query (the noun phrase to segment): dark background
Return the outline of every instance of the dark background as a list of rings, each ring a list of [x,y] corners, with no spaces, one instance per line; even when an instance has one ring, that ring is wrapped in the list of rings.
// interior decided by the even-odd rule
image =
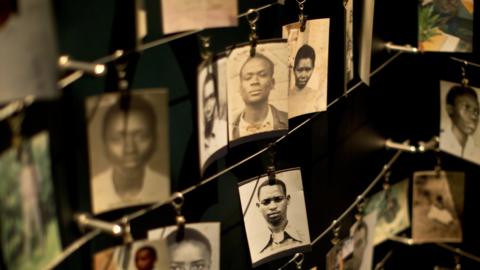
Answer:
[[[472,54],[428,53],[422,54],[402,54],[373,77],[369,87],[363,84],[276,146],[276,168],[301,167],[305,192],[311,239],[315,239],[324,230],[348,207],[378,173],[395,152],[383,147],[384,139],[389,138],[399,142],[409,139],[414,143],[428,140],[439,133],[439,80],[461,81],[461,65],[448,57],[454,56],[480,63],[480,57],[477,51]],[[86,131],[83,103],[87,96],[117,90],[114,65],[109,65],[109,74],[104,78],[84,77],[63,90],[60,100],[39,102],[28,108],[22,134],[29,136],[43,129],[50,130],[54,181],[64,247],[82,235],[73,220],[73,213],[90,211]],[[196,132],[196,68],[200,61],[198,35],[191,35],[121,60],[129,63],[127,75],[132,88],[164,87],[169,89],[170,148],[172,191],[181,190],[200,182]],[[92,61],[119,49],[131,49],[134,45],[132,1],[55,0],[53,4],[58,37],[59,52],[80,60]],[[212,182],[186,195],[183,212],[188,222],[221,221],[221,269],[251,269],[236,183],[265,172],[269,157],[264,154],[242,165]],[[383,42],[390,41],[397,44],[416,44],[416,0],[394,2],[377,0],[375,4],[374,33],[374,49],[372,53],[372,71],[395,54],[384,49]],[[306,0],[305,11],[310,19],[330,17],[330,38],[328,92],[329,103],[343,95],[343,1]],[[480,255],[480,222],[476,217],[480,203],[480,170],[478,166],[441,153],[442,167],[447,170],[465,171],[464,242],[458,247]],[[453,267],[454,255],[434,245],[410,247],[387,241],[375,248],[375,263],[393,248],[393,255],[386,265],[386,269],[432,269],[435,264]],[[281,26],[298,20],[296,1],[286,0],[284,6],[277,5],[259,13],[258,34],[261,39],[281,37]],[[412,175],[414,171],[433,169],[436,163],[435,153],[415,154],[404,153],[392,169],[391,181],[396,182]],[[121,243],[121,239],[102,234],[68,258],[58,269],[87,269],[91,266],[90,255],[100,249]],[[249,30],[246,18],[241,18],[238,27],[202,31],[202,35],[211,35],[213,52],[221,52],[226,46],[247,41]],[[134,238],[144,238],[148,229],[174,224],[174,210],[168,205],[133,221],[131,225]],[[211,165],[206,172],[208,176],[254,153],[273,140],[262,140],[231,148],[226,157]],[[330,233],[305,254],[304,267],[325,268],[325,255],[332,246]],[[145,43],[162,37],[159,1],[147,1],[148,33]],[[271,2],[264,0],[239,0],[239,12]],[[139,208],[130,208],[103,214],[99,218],[112,221]],[[358,48],[358,28],[362,0],[355,0],[355,25],[354,47]],[[467,67],[467,75],[472,85],[480,87],[479,68]],[[10,132],[5,121],[1,125],[1,149],[8,147]],[[341,224],[340,237],[346,237],[354,220],[353,212]],[[262,266],[257,269],[276,269],[291,258],[287,257]],[[479,269],[478,263],[462,258],[462,269]],[[474,49],[478,47],[479,26],[475,21]],[[291,129],[309,116],[290,120]],[[354,81],[349,83],[350,87],[359,82],[357,68]],[[374,191],[382,189],[379,184]]]

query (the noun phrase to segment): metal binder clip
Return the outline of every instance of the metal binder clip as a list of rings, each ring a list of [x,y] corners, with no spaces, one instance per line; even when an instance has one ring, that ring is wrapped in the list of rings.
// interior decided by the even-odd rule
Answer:
[[[209,36],[205,36],[199,35],[199,37],[201,44],[201,58],[205,61],[209,59],[212,55],[212,53],[210,49],[211,45],[211,37]]]
[[[355,219],[358,221],[362,220],[364,213],[365,202],[365,198],[361,195],[358,195],[356,201],[357,213],[355,215]]]
[[[335,246],[339,244],[340,243],[339,232],[340,232],[341,226],[340,224],[336,224],[339,222],[336,220],[335,219],[332,223],[333,226],[334,224],[333,231],[334,238],[332,238],[331,243]]]
[[[173,194],[172,202],[172,206],[173,206],[176,212],[176,226],[177,224],[176,241],[178,242],[182,241],[184,239],[185,231],[185,225],[186,221],[185,217],[181,214],[181,209],[183,205],[184,201],[183,193],[177,192]]]
[[[297,2],[299,9],[299,17],[300,31],[303,32],[305,31],[307,19],[308,16],[306,15],[304,15],[304,2],[305,4],[306,0],[297,0]]]
[[[248,23],[249,23],[251,32],[250,31],[249,40],[251,45],[250,54],[251,57],[254,57],[256,53],[256,48],[258,40],[258,37],[256,31],[256,24],[259,18],[259,12],[255,9],[249,9],[247,12],[247,16],[246,16]]]
[[[466,68],[468,64],[468,62],[466,61],[464,61],[462,66],[461,67],[462,78],[461,82],[464,87],[468,86],[469,82],[469,80],[466,75]]]

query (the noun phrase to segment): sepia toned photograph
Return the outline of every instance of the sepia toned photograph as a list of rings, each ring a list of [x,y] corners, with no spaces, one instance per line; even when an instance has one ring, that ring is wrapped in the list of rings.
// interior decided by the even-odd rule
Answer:
[[[440,81],[441,104],[440,123],[440,150],[444,151],[450,154],[474,163],[480,164],[480,130],[478,129],[479,117],[479,102],[480,88],[476,88],[466,85],[445,81]]]
[[[290,83],[288,97],[288,115],[289,119],[297,116],[326,110],[327,102],[328,60],[329,30],[329,19],[307,20],[305,27],[305,31],[300,31],[300,24],[298,22],[283,26],[282,36],[288,40],[289,54],[289,79]]]
[[[337,244],[332,247],[329,251],[326,256],[326,270],[348,270],[349,262],[351,259],[353,251],[353,242],[351,237],[342,240]]]
[[[374,245],[378,245],[392,236],[405,230],[410,227],[409,210],[408,198],[409,178],[390,186],[387,190],[383,190],[375,194],[368,199],[365,206],[365,213],[370,213],[374,211],[378,212],[374,238]]]
[[[49,147],[49,137],[47,132],[42,132],[29,139],[25,138],[17,149],[13,147],[0,154],[0,238],[2,257],[7,269],[44,269],[62,250],[59,226],[55,205],[54,187],[51,174],[51,165]]]
[[[167,247],[169,251],[170,260],[169,269],[190,269],[213,270],[220,270],[220,222],[205,222],[203,223],[190,223],[185,225],[185,230],[182,239],[177,239],[177,226],[171,226],[150,230],[148,233],[148,239],[162,239],[166,240]]]
[[[275,182],[271,186],[267,175],[261,175],[239,183],[239,191],[246,232],[253,268],[278,258],[310,250],[310,238],[306,208],[301,173],[300,168],[292,168],[287,170],[275,171]]]
[[[412,237],[415,243],[454,242],[458,243],[462,242],[462,231],[461,222],[459,217],[463,211],[464,173],[457,173],[441,171],[424,171],[414,173],[413,192],[413,198]]]
[[[132,243],[107,249],[96,253],[93,257],[93,270],[152,270],[171,269],[166,266],[169,265],[169,255],[165,240],[144,240],[132,242]]]
[[[371,60],[372,54],[373,28],[374,14],[374,10],[375,0],[364,0],[362,6],[362,11],[360,31],[359,50],[359,64],[358,70],[360,78],[366,85],[370,85]]]
[[[168,96],[166,90],[158,89],[148,89],[146,90],[133,90],[129,96],[122,96],[118,93],[112,93],[89,97],[86,101],[86,117],[88,124],[88,139],[91,183],[92,212],[96,214],[116,209],[166,200],[170,194],[168,122]]]
[[[375,229],[378,211],[374,211],[369,214],[364,216],[358,221],[350,228],[350,232],[352,240],[353,250],[352,255],[346,264],[346,269],[359,270],[371,270],[373,265],[374,239]]]
[[[254,57],[249,56],[251,45],[247,44],[234,48],[227,59],[228,116],[229,130],[229,141],[235,144],[255,139],[281,135],[288,132],[288,47],[285,39],[260,43],[256,46],[256,53]]]
[[[60,93],[57,89],[57,51],[55,30],[53,17],[53,13],[50,0],[28,0],[4,1],[2,0],[0,6],[0,90],[0,102],[4,102],[22,98],[31,95],[46,98],[51,98],[59,95]]]
[[[200,29],[226,27],[232,27],[238,25],[237,13],[238,14],[237,0],[198,0],[194,1],[188,0],[162,0],[161,3],[163,34],[167,34],[191,30]]]
[[[215,160],[226,153],[226,147],[228,143],[228,136],[226,84],[226,57],[219,57],[212,61],[203,62],[198,68],[197,89],[197,104],[198,112],[197,117],[199,132],[198,136],[199,144],[200,166],[202,173],[205,168]]]
[[[344,37],[345,47],[345,85],[354,78],[354,63],[353,56],[354,58],[353,37],[353,0],[344,0],[344,9],[345,31]]]
[[[474,10],[474,0],[420,0],[418,8],[418,46],[421,51],[446,52],[472,52],[473,48],[473,32]]]

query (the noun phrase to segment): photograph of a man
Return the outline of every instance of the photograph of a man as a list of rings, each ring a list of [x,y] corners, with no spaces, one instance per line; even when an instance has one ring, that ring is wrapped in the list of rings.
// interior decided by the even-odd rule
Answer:
[[[363,217],[353,225],[350,231],[352,237],[353,245],[353,256],[349,261],[349,265],[348,269],[357,270],[368,270],[372,269],[374,245],[373,242],[375,226],[377,218],[377,211],[375,211]]]
[[[388,190],[383,190],[375,194],[368,199],[365,206],[365,213],[367,214],[377,210],[378,212],[374,235],[374,246],[384,241],[402,231],[410,227],[408,197],[409,179],[405,179],[390,186]]]
[[[477,132],[480,112],[478,94],[480,90],[466,85],[457,84],[445,81],[441,81],[441,89],[442,99],[441,108],[442,108],[441,119],[440,149],[446,152],[469,161],[480,164],[480,136]]]
[[[273,259],[304,250],[308,250],[310,243],[307,218],[303,193],[300,170],[296,168],[287,170],[276,172],[275,181],[273,184],[269,184],[268,176],[254,178],[241,183],[239,188],[244,216],[245,226],[253,267],[269,261]],[[257,181],[259,181],[257,189],[253,190]],[[290,208],[295,210],[287,211]],[[259,224],[266,224],[260,227]],[[254,196],[251,201],[250,196]]]
[[[169,255],[167,246],[165,241],[160,239],[155,240],[140,240],[126,245],[109,248],[96,253],[93,257],[93,269],[98,270],[156,270],[167,269],[166,265],[169,265]]]
[[[283,26],[283,37],[287,38],[290,50],[289,61],[290,70],[289,79],[290,77],[288,119],[301,115],[326,110],[326,104],[328,73],[328,51],[329,29],[329,19],[307,20],[305,31],[301,32],[299,22]]]
[[[464,177],[464,173],[457,173],[441,171],[442,172],[430,171],[425,171],[421,172],[415,172],[413,182],[412,238],[416,243],[439,242],[462,242],[462,228],[459,216],[463,209],[463,199],[454,199],[453,194],[463,197]],[[454,189],[458,192],[452,193]]]
[[[250,46],[239,47],[232,51],[228,59],[228,97],[230,141],[234,141],[240,138],[252,135],[276,131],[284,131],[288,130],[287,95],[287,89],[288,85],[286,77],[280,77],[287,74],[287,67],[286,63],[288,55],[288,50],[285,42],[274,42],[258,44],[255,56],[250,56]],[[241,63],[239,67],[237,63]]]
[[[169,269],[173,270],[182,269],[220,270],[220,223],[216,222],[208,222],[206,223],[196,223],[186,224],[184,229],[183,238],[177,240],[177,226],[169,226],[148,231],[148,239],[165,239],[169,252]]]
[[[166,92],[160,91],[140,91],[139,93],[133,92],[126,101],[121,99],[118,94],[107,94],[107,96],[95,97],[87,100],[87,107],[97,107],[89,129],[89,141],[90,151],[92,207],[95,214],[114,209],[164,200],[169,196],[170,188],[167,165],[168,158],[166,114],[167,102]]]
[[[206,62],[200,66],[198,74],[198,113],[199,135],[200,168],[204,171],[205,167],[209,165],[220,153],[221,149],[227,146],[228,140],[228,129],[226,109],[226,99],[225,72],[226,58],[222,57],[211,63]]]

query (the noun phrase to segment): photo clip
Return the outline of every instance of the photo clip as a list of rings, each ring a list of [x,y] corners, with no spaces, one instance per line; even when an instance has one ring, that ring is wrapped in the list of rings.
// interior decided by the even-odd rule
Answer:
[[[337,246],[340,242],[341,241],[339,237],[340,229],[341,229],[341,225],[337,220],[333,220],[332,224],[333,226],[333,238],[331,239],[331,243],[335,246]]]
[[[74,60],[70,56],[66,55],[63,55],[59,57],[58,62],[58,67],[63,71],[79,71],[92,75],[99,77],[104,76],[106,73],[107,69],[105,65]]]
[[[172,197],[171,203],[174,208],[176,212],[176,219],[175,217],[177,228],[176,237],[176,241],[179,242],[183,240],[184,239],[185,231],[185,225],[186,221],[185,217],[181,214],[181,209],[183,205],[184,201],[184,197],[182,193],[178,192],[175,192]]]
[[[438,136],[434,136],[433,138],[426,142],[422,141],[421,140],[418,144],[417,151],[421,153],[431,150],[438,152],[440,151],[439,148],[439,138]]]
[[[124,244],[129,244],[133,242],[134,240],[131,233],[131,229],[130,225],[129,220],[127,217],[123,217],[120,223],[122,227],[122,235]]]
[[[355,214],[355,218],[357,221],[361,221],[363,219],[365,207],[365,199],[362,195],[358,195],[356,201],[357,213]]]
[[[297,0],[297,2],[299,10],[299,17],[300,31],[303,32],[305,31],[307,19],[308,16],[304,14],[304,3],[307,1],[305,0]]]
[[[300,270],[302,269],[302,265],[304,260],[304,254],[302,253],[296,253],[293,259],[294,262],[296,266],[296,269]]]
[[[200,51],[201,57],[204,61],[210,60],[213,54],[211,50],[211,37],[209,36],[198,35],[200,41],[201,49],[201,53]]]
[[[267,167],[268,183],[270,185],[275,185],[276,183],[275,164],[275,155],[276,153],[275,144],[271,143],[268,148],[269,149],[268,153],[269,157],[269,162]]]
[[[107,233],[114,236],[121,236],[123,233],[123,229],[121,225],[114,223],[107,222],[102,220],[96,219],[90,216],[90,214],[84,213],[79,213],[74,216],[74,218],[77,224],[82,232],[86,230],[87,229],[97,229],[105,233]]]
[[[389,170],[387,170],[384,175],[384,181],[382,186],[384,191],[386,191],[390,190],[391,184],[390,186],[390,181],[391,171]]]
[[[250,52],[250,57],[254,57],[256,53],[256,48],[258,40],[258,37],[256,31],[256,23],[258,22],[259,16],[259,12],[255,9],[249,9],[246,16],[248,23],[249,23],[251,32],[250,31],[249,39],[251,47]]]
[[[469,81],[469,80],[466,75],[466,69],[468,65],[468,62],[467,61],[463,61],[463,65],[461,67],[461,72],[462,78],[461,82],[462,86],[466,87],[467,85],[468,87]]]

